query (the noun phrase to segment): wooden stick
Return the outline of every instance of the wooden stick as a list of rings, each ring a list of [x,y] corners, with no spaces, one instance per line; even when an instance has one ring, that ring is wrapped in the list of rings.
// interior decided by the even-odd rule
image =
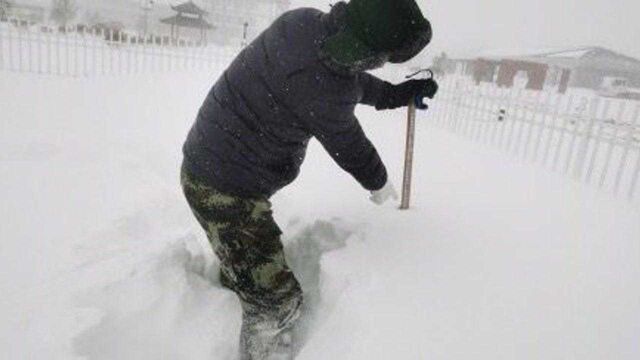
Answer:
[[[410,205],[412,174],[414,148],[415,134],[416,106],[413,100],[411,101],[408,107],[408,117],[407,128],[406,143],[405,158],[403,179],[402,192],[402,197],[400,209],[405,210],[409,209]]]

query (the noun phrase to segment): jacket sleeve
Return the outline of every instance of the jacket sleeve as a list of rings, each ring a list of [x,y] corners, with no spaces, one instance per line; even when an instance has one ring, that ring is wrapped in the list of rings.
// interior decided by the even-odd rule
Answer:
[[[334,115],[329,117],[324,114],[314,113],[309,120],[309,127],[312,134],[323,146],[340,167],[351,174],[366,190],[373,191],[381,189],[387,183],[387,174],[386,169],[376,149],[366,136],[353,112],[353,106],[345,105],[334,105],[331,109],[341,111],[331,111]]]
[[[380,100],[385,94],[392,86],[391,84],[376,77],[368,73],[363,72],[358,75],[358,82],[362,96],[360,103],[365,105],[376,106]]]

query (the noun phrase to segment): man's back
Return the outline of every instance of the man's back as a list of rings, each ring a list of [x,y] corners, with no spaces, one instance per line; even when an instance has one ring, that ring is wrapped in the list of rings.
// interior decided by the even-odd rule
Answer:
[[[375,173],[366,175],[376,177],[375,184],[386,181],[386,174],[377,154],[362,132],[353,115],[354,107],[363,96],[358,75],[337,75],[326,67],[320,56],[320,48],[324,40],[332,31],[332,14],[325,14],[317,10],[305,8],[288,12],[277,20],[238,56],[213,87],[203,105],[184,147],[185,163],[192,172],[223,192],[248,197],[269,196],[295,179],[305,155],[310,136],[333,137],[333,132],[346,133],[346,137],[336,140],[362,146],[367,161],[374,161]],[[339,146],[333,143],[328,146],[334,148]],[[329,143],[337,139],[324,139]],[[332,129],[333,124],[339,128]]]

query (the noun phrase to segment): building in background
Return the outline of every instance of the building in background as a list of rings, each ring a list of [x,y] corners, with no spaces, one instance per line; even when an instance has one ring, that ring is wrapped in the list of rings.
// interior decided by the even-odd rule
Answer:
[[[171,39],[175,41],[179,40],[181,28],[184,31],[196,31],[199,37],[199,42],[206,42],[207,34],[213,27],[206,19],[208,12],[204,10],[191,1],[187,1],[187,2],[171,7],[177,14],[167,18],[161,19],[161,22],[170,26],[171,30]]]
[[[468,75],[478,83],[483,82],[492,82],[503,87],[521,87],[533,90],[547,90],[552,89],[562,93],[566,92],[568,88],[580,88],[601,91],[604,87],[619,86],[623,83],[630,88],[640,88],[640,60],[600,47],[585,47],[581,48],[542,52],[526,55],[498,54],[486,54],[478,57],[466,59],[447,59],[446,72]]]
[[[206,32],[207,42],[222,45],[238,45],[253,39],[271,24],[277,17],[290,8],[290,0],[192,0],[185,2],[193,4],[188,6],[206,11],[202,18],[212,27]],[[177,15],[173,8],[181,5],[186,6],[184,0],[155,0],[151,7],[148,0],[140,0],[136,1],[128,0],[85,0],[83,7],[87,12],[92,12],[106,21],[117,21],[123,23],[126,28],[141,33],[147,33],[164,36],[171,36],[171,27],[161,21]],[[201,33],[197,31],[182,31],[180,37],[200,41]],[[201,26],[203,21],[196,20]]]

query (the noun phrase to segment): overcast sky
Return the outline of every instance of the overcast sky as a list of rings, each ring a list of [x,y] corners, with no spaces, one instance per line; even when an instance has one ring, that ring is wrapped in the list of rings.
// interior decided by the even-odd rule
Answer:
[[[596,45],[603,46],[640,58],[640,1],[636,0],[432,0],[418,0],[424,13],[432,22],[435,34],[432,50],[447,50],[453,54],[463,55],[472,54],[479,50],[532,49],[555,47],[559,48]],[[329,4],[337,1],[317,0],[292,0],[293,7],[309,6],[327,10]]]

